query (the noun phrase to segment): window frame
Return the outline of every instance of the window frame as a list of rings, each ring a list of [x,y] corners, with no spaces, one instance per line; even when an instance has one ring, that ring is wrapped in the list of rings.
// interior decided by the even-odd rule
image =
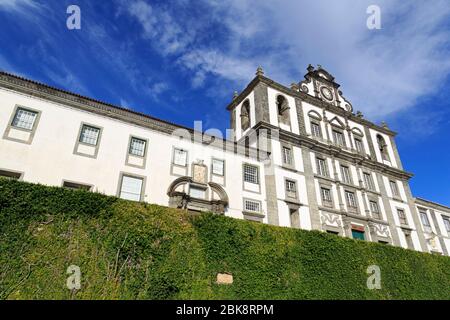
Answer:
[[[284,181],[285,190],[286,198],[290,199],[294,199],[297,200],[298,198],[298,184],[296,180],[288,178],[285,178]],[[288,184],[292,184],[294,186],[294,190],[292,191],[288,190]]]
[[[341,171],[342,181],[343,182],[352,186],[353,182],[351,171],[349,166],[347,165],[341,164],[340,167]]]
[[[258,215],[262,215],[262,202],[259,200],[247,198],[243,198],[243,213],[246,214],[250,214],[250,215],[254,214]],[[249,202],[253,202],[253,203],[258,205],[260,211],[248,210],[246,204]]]
[[[144,176],[134,174],[126,172],[120,172],[117,190],[117,197],[124,200],[130,201],[143,202],[145,197],[145,192],[146,182],[147,178]],[[124,177],[126,177],[136,179],[140,179],[142,182],[140,193],[140,197],[139,200],[133,200],[121,198],[123,183]]]
[[[174,147],[173,150],[172,161],[172,165],[184,168],[187,168],[188,164],[188,150],[186,150],[182,148]],[[176,163],[176,155],[179,150],[185,154],[184,165]]]
[[[431,223],[428,217],[427,211],[422,209],[419,209],[419,213],[421,222],[424,227],[431,228]],[[426,221],[423,220],[424,216]]]
[[[378,201],[373,200],[369,200],[369,203],[370,211],[372,215],[372,217],[376,216],[377,219],[381,219],[381,212],[380,207]],[[373,205],[374,204],[376,208],[376,210],[375,211]]]
[[[318,175],[324,177],[330,177],[330,174],[328,170],[327,159],[324,157],[316,156],[316,170]],[[323,174],[322,169],[322,168],[320,165],[320,164],[322,160],[324,165],[323,168],[326,174]]]
[[[400,198],[400,191],[398,187],[397,181],[393,180],[389,180],[390,187],[392,194],[393,198]],[[392,187],[395,186],[394,188]]]
[[[213,157],[211,160],[211,174],[216,176],[225,177],[225,170],[226,172],[225,165],[225,160],[216,158]],[[218,161],[222,163],[222,174],[218,174],[214,172],[214,162],[217,161]]]
[[[337,127],[338,126],[332,126],[332,132],[333,142],[338,146],[345,148],[347,147],[344,133],[342,129]],[[338,138],[339,137],[343,138],[341,139],[342,145],[340,142]]]
[[[4,139],[25,144],[31,144],[33,140],[37,130],[41,116],[42,112],[43,111],[32,108],[17,104],[16,104],[14,108],[12,113],[11,113],[9,121],[3,135]],[[21,128],[13,125],[14,120],[19,109],[21,109],[32,112],[38,114],[34,120],[33,126],[31,130]],[[11,130],[17,130],[28,133],[28,138],[22,139],[20,138],[10,137]]]
[[[100,136],[101,132],[101,128],[96,126],[85,123],[82,123],[78,139],[78,143],[84,145],[93,147],[97,147],[99,144]],[[88,128],[97,130],[97,135],[95,140],[95,144],[90,143],[83,141],[82,142],[83,129],[86,129],[84,128]]]
[[[402,208],[397,208],[397,214],[400,224],[400,225],[409,226],[409,225],[406,213],[404,209]]]
[[[145,158],[147,155],[147,150],[148,140],[146,139],[140,138],[136,136],[132,135],[130,137],[128,149],[128,154],[131,156],[142,158]],[[132,146],[133,140],[137,140],[143,142],[144,142],[143,154],[141,155],[136,154],[132,153]]]
[[[243,166],[243,182],[245,183],[249,183],[257,185],[260,185],[259,168],[258,166],[252,164],[246,163],[244,163]],[[251,167],[256,169],[256,173],[252,174],[246,173],[246,168],[250,168]],[[255,177],[256,181],[257,182],[246,180],[246,175],[248,176],[250,175]]]
[[[310,119],[310,124],[311,136],[317,138],[323,138],[322,132],[320,124],[320,121],[314,119]],[[313,126],[317,127],[317,132],[314,129],[313,131]],[[318,133],[318,135],[314,134],[316,133]]]
[[[444,227],[449,234],[450,232],[450,217],[448,216],[442,215],[442,219],[444,224]]]
[[[376,189],[373,177],[371,173],[367,172],[363,172],[363,176],[364,182],[366,189],[372,191],[376,191]]]
[[[282,155],[282,161],[283,165],[289,166],[289,167],[293,166],[293,151],[291,147],[285,145],[281,145]],[[286,150],[290,151],[288,152],[289,154],[288,161],[285,160],[287,160],[286,155]]]
[[[344,192],[346,200],[347,205],[349,209],[357,210],[358,208],[357,197],[355,192],[354,191],[346,190]],[[351,195],[353,198],[354,205],[352,205],[350,200],[348,196]]]
[[[358,153],[363,154],[365,153],[365,150],[363,141],[362,137],[354,137],[355,147],[355,149]],[[360,147],[362,148],[358,148],[358,145],[362,146]]]
[[[24,173],[19,171],[6,169],[0,168],[0,178],[21,181],[23,180]]]
[[[83,183],[67,180],[63,180],[61,186],[63,188],[65,188],[71,190],[83,190],[91,192],[92,191],[94,186],[90,184]]]
[[[320,194],[322,203],[324,206],[333,207],[333,200],[332,187],[330,186],[320,185]],[[326,200],[326,193],[328,193],[329,197],[329,201],[327,198]],[[325,191],[326,191],[328,192],[324,192]]]
[[[10,121],[10,126],[15,129],[22,130],[28,132],[33,132],[34,129],[39,115],[39,111],[35,110],[25,107],[21,106],[17,106],[14,111],[12,119],[11,123]],[[30,128],[26,128],[18,125],[14,123],[18,115],[19,111],[22,111],[34,114],[34,116],[32,124]]]

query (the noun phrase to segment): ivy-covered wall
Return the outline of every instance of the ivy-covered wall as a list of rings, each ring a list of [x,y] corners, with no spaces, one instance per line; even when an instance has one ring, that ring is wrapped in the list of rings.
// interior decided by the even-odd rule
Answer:
[[[421,253],[384,245],[348,239],[323,233],[275,227],[208,214],[192,217],[181,211],[153,205],[130,202],[98,194],[0,179],[0,299],[450,299],[450,258]],[[81,290],[67,289],[67,268],[72,265],[81,267]],[[371,265],[378,265],[381,271],[381,289],[370,290],[367,286],[367,268]],[[216,280],[217,273],[232,273],[234,282],[230,285],[217,285]]]

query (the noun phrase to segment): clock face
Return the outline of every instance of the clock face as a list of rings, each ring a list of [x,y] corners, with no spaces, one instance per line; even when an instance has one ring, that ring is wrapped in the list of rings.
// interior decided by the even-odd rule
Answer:
[[[332,91],[327,87],[323,86],[320,91],[321,91],[322,96],[326,99],[330,101],[334,100],[333,99]]]

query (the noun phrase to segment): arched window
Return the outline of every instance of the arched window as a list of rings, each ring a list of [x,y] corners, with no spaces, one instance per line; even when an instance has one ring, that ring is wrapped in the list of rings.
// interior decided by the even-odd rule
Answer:
[[[241,126],[242,130],[247,130],[250,126],[250,105],[249,100],[245,100],[242,105],[241,108],[241,116],[240,114],[241,120]]]
[[[290,108],[286,98],[282,95],[278,95],[277,98],[276,105],[277,103],[278,119],[279,123],[290,125],[290,121],[289,110]]]
[[[310,121],[310,129],[312,137],[321,138],[322,138],[321,122],[322,118],[319,113],[313,110],[312,110],[308,112],[308,114]]]
[[[380,151],[383,160],[391,161],[390,160],[388,152],[388,147],[386,143],[384,138],[379,134],[377,136],[377,141],[378,147]]]

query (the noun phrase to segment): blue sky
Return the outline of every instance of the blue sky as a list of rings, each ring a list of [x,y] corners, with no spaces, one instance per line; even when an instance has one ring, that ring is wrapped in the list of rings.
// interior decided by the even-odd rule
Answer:
[[[411,183],[413,194],[450,206],[450,151],[448,147],[450,135],[450,7],[448,0],[419,1],[385,0],[300,1],[200,0],[149,1],[137,0],[84,1],[73,0],[0,0],[0,69],[192,127],[195,120],[203,120],[203,129],[214,128],[225,129],[230,121],[225,108],[235,90],[241,91],[252,78],[258,65],[262,65],[267,76],[285,85],[302,80],[307,64],[320,64],[335,76],[346,98],[369,119],[377,123],[384,119],[398,134],[397,143],[406,170],[416,174]],[[81,7],[81,30],[66,29],[67,8],[71,3]],[[381,30],[368,30],[366,8],[373,3],[381,8]]]

